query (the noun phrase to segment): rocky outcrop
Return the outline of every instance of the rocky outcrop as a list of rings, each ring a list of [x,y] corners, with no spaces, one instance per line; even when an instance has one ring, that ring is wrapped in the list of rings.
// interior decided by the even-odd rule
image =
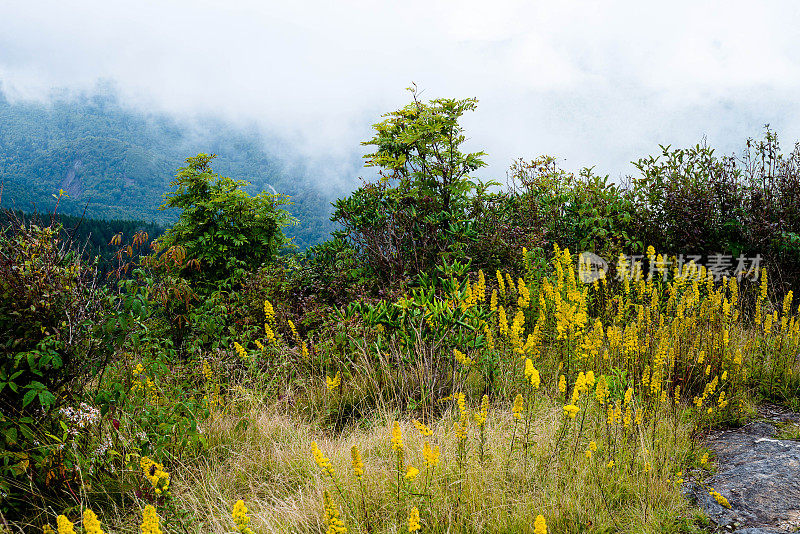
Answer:
[[[785,412],[773,407],[765,407],[760,411],[761,419],[741,428],[716,432],[709,436],[707,446],[716,454],[717,472],[705,480],[705,485],[712,487],[727,499],[732,508],[723,508],[705,488],[696,483],[687,483],[686,492],[694,497],[699,505],[720,528],[740,534],[766,534],[792,532],[800,529],[800,441],[777,439],[779,423],[800,422],[800,414]]]

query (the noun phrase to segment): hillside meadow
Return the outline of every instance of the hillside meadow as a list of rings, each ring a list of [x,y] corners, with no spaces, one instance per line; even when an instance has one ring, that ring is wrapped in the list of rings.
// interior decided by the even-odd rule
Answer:
[[[670,150],[637,162],[641,174],[622,186],[585,170],[574,176],[548,157],[513,163],[507,188],[471,179],[484,153],[463,153],[460,117],[477,106],[475,99],[421,101],[412,90],[412,102],[376,123],[365,165],[377,168],[379,178],[334,203],[336,230],[327,241],[298,254],[282,230],[294,223],[284,195],[248,195],[245,182],[213,172],[214,156],[199,153],[178,170],[162,205],[180,211],[180,220],[154,240],[143,230],[111,236],[112,266],[101,274],[57,221],[11,214],[0,232],[0,474],[0,521],[8,532],[109,533],[246,533],[711,532],[714,525],[680,492],[684,482],[696,482],[725,508],[729,498],[704,482],[716,466],[702,440],[709,431],[749,422],[761,402],[799,407],[800,305],[793,293],[800,267],[798,150],[783,156],[770,130],[742,161],[716,156],[709,147]]]

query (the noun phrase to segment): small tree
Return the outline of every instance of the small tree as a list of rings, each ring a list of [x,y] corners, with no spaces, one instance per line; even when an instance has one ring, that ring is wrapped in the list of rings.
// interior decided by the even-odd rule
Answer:
[[[211,162],[215,155],[201,154],[186,159],[186,166],[179,168],[175,179],[169,184],[176,189],[167,194],[161,209],[177,208],[182,210],[178,222],[157,240],[157,249],[161,251],[178,250],[186,258],[184,274],[187,278],[213,283],[230,278],[239,270],[253,270],[273,260],[282,249],[292,247],[291,241],[283,234],[283,228],[297,222],[290,214],[278,206],[290,204],[288,197],[264,192],[251,197],[244,189],[250,182],[220,176],[211,170]]]
[[[377,183],[364,185],[349,197],[336,201],[333,219],[343,225],[343,237],[351,241],[370,267],[383,279],[396,279],[406,274],[415,274],[423,271],[440,261],[442,255],[457,249],[474,236],[470,221],[464,216],[469,192],[475,187],[468,174],[485,165],[482,152],[464,153],[459,149],[466,139],[459,120],[463,113],[476,109],[477,99],[436,99],[426,103],[421,101],[416,88],[412,87],[413,102],[401,109],[384,115],[385,120],[374,125],[375,137],[361,144],[375,147],[375,151],[365,156],[367,167],[379,167],[381,179]]]

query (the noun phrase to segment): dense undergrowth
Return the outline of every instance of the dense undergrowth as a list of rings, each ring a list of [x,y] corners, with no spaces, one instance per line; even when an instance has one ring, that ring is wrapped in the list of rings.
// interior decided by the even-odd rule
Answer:
[[[481,164],[481,155],[456,152],[464,137],[457,120],[475,101],[417,101],[378,124],[369,161],[383,176],[336,205],[343,231],[303,256],[289,253],[281,229],[292,220],[279,207],[285,198],[245,195],[242,183],[213,174],[210,155],[189,159],[172,184],[185,213],[175,227],[153,243],[144,233],[112,238],[118,250],[113,275],[107,280],[64,243],[57,227],[20,220],[0,231],[0,324],[4,333],[0,366],[0,512],[4,528],[13,532],[254,532],[700,532],[708,522],[680,493],[685,479],[703,483],[715,466],[701,442],[708,429],[745,423],[765,399],[798,408],[800,315],[794,293],[793,221],[786,217],[781,236],[758,242],[759,221],[739,213],[739,233],[720,234],[729,205],[717,198],[727,168],[704,149],[670,153],[665,167],[651,160],[638,185],[626,190],[585,173],[577,178],[557,169],[550,158],[514,165],[515,186],[499,193],[466,177]],[[778,159],[787,176],[772,180],[770,216],[791,214],[792,163]],[[708,263],[709,253],[731,253],[749,257],[727,275]],[[692,191],[712,206],[693,220],[675,206]],[[736,195],[756,195],[741,182]],[[707,488],[723,507],[728,497]]]

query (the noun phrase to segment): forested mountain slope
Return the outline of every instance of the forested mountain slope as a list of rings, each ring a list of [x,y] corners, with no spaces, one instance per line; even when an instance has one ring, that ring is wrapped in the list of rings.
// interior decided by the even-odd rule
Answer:
[[[164,114],[146,114],[123,106],[112,92],[90,96],[53,98],[49,103],[11,102],[4,96],[0,86],[0,180],[3,184],[2,207],[30,211],[50,211],[55,206],[54,194],[63,189],[69,197],[61,200],[59,212],[102,219],[138,219],[163,223],[173,223],[177,214],[158,210],[171,179],[186,157],[202,152],[218,154],[214,167],[222,174],[252,182],[251,193],[274,188],[277,192],[290,195],[295,204],[289,208],[301,223],[287,231],[301,248],[323,240],[332,227],[329,221],[330,201],[314,184],[309,170],[300,164],[289,166],[283,162],[286,149],[278,141],[268,140],[255,130],[238,128],[214,119],[200,119],[191,125]]]

